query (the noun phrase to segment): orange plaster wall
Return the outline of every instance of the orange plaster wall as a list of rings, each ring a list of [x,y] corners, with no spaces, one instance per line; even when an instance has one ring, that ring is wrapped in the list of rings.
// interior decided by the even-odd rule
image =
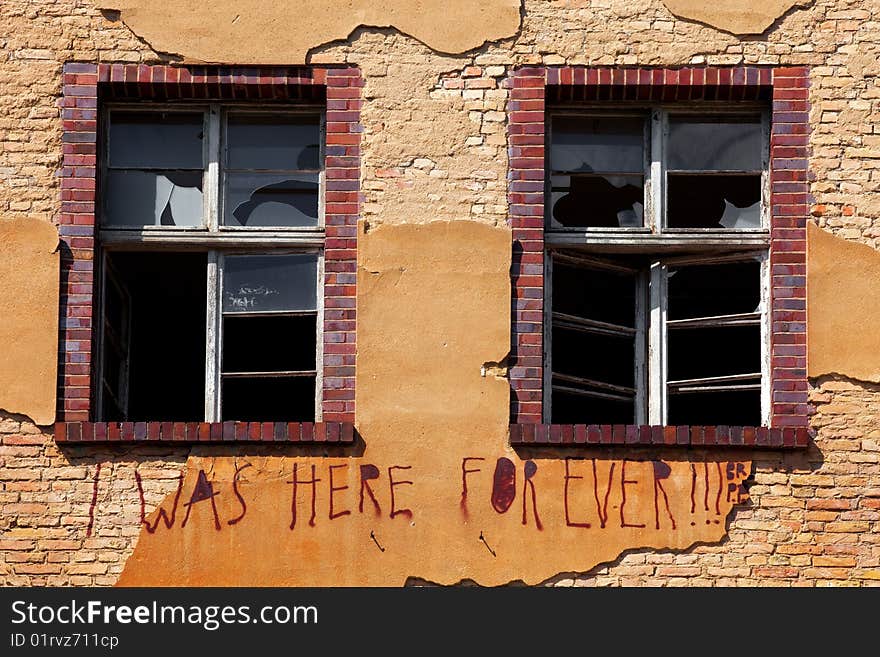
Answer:
[[[737,35],[761,34],[793,7],[810,5],[813,0],[717,0],[710,2],[703,0],[663,0],[664,5],[676,16],[685,19],[697,21]]]
[[[672,454],[664,461],[642,460],[633,450],[516,454],[507,444],[508,382],[492,375],[481,377],[482,364],[502,360],[509,343],[510,231],[470,222],[439,222],[420,225],[382,226],[360,236],[357,387],[358,427],[364,445],[343,454],[290,448],[276,456],[214,456],[205,448],[189,459],[179,497],[171,493],[162,504],[170,529],[156,511],[147,518],[135,550],[118,585],[403,585],[410,576],[448,585],[468,578],[489,586],[521,580],[532,585],[565,571],[584,571],[631,548],[684,549],[698,542],[718,542],[726,533],[725,519],[735,503],[748,497],[741,485],[752,465],[718,453]]]
[[[838,374],[865,381],[880,382],[880,328],[877,321],[880,316],[880,252],[868,246],[839,238],[811,223],[808,227],[808,279],[807,283],[808,337],[808,375],[812,378],[827,374]]]
[[[232,0],[214,4],[191,0],[175,0],[159,4],[146,0],[105,0],[97,4],[103,8],[121,11],[121,20],[157,51],[178,54],[188,61],[246,64],[303,64],[310,49],[329,42],[346,38],[359,26],[394,27],[424,43],[437,52],[460,53],[480,46],[487,42],[515,35],[520,25],[520,0],[443,0],[313,0],[307,3],[290,0],[268,3],[261,0]]]
[[[0,409],[29,416],[37,425],[48,425],[54,423],[56,402],[59,304],[59,261],[57,229],[50,223],[37,219],[0,219],[0,346]]]

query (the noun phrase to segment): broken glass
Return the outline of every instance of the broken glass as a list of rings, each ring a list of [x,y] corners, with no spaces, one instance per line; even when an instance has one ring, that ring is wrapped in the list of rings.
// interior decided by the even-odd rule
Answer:
[[[565,227],[643,227],[644,192],[642,175],[554,175],[551,179],[552,222]]]
[[[227,168],[232,169],[265,170],[316,170],[320,169],[320,120],[318,116],[253,116],[232,114],[227,119]]]
[[[101,223],[106,226],[202,226],[203,208],[203,171],[167,171],[109,170],[107,177],[107,191],[105,195],[105,211]]]
[[[667,166],[669,170],[706,171],[762,171],[763,134],[762,125],[757,118],[750,121],[721,117],[717,118],[707,117],[696,118],[672,117],[669,123],[669,133],[667,145]]]
[[[669,172],[667,176],[667,226],[671,228],[746,229],[761,227],[761,174],[740,175],[684,174]]]
[[[553,118],[550,155],[551,169],[556,172],[638,173],[642,173],[645,169],[644,156],[644,119],[637,117],[597,117],[559,116]]]
[[[296,254],[292,255],[246,255],[226,256],[223,271],[223,312],[266,312],[316,310],[317,268],[317,255]]]
[[[163,112],[138,113],[134,112],[113,112],[110,119],[109,138],[109,167],[135,169],[203,169],[203,113]]]
[[[226,226],[300,227],[318,225],[318,174],[283,174],[227,173],[224,208],[224,222]]]

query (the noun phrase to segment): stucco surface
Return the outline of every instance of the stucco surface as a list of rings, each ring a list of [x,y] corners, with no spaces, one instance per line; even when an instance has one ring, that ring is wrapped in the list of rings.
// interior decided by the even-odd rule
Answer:
[[[436,222],[423,225],[382,226],[361,236],[358,311],[358,428],[365,444],[364,454],[330,458],[311,452],[272,458],[191,455],[170,529],[154,512],[146,521],[155,531],[144,529],[119,581],[120,585],[403,585],[410,576],[448,585],[468,578],[490,586],[518,580],[536,584],[560,572],[581,571],[637,547],[683,549],[697,542],[719,541],[726,531],[725,518],[735,503],[748,497],[739,485],[751,472],[751,462],[731,461],[717,453],[670,460],[640,458],[631,451],[567,452],[568,464],[560,451],[517,455],[507,444],[507,380],[480,374],[483,363],[502,360],[509,337],[509,231],[469,222]],[[161,503],[167,518],[175,507],[176,490]],[[376,501],[361,487],[364,475]],[[295,516],[293,477],[297,479]]]
[[[880,329],[877,322],[880,310],[880,252],[868,246],[837,237],[813,224],[808,225],[808,373],[811,378],[827,374],[838,374],[865,381],[880,382]]]
[[[121,20],[157,51],[181,55],[185,60],[226,63],[291,64],[304,63],[310,49],[332,41],[345,39],[359,26],[394,27],[440,52],[461,53],[480,46],[487,42],[515,35],[520,25],[520,0],[447,0],[443,2],[436,0],[312,0],[308,2],[285,1],[268,3],[257,0],[238,0],[220,3],[207,3],[196,0],[178,0],[159,4],[145,0],[102,0],[99,4],[102,8],[121,11]]]
[[[681,18],[700,22],[737,35],[745,35],[760,34],[764,32],[790,9],[796,6],[805,6],[811,4],[813,0],[717,0],[712,2],[704,0],[663,0],[664,5],[675,15]]]
[[[59,274],[58,234],[56,227],[42,219],[0,219],[0,346],[0,408],[10,412],[27,415],[39,425],[54,423],[57,373]]]

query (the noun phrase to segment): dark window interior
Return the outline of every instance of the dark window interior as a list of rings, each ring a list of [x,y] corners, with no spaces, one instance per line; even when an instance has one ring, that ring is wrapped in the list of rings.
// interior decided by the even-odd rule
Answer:
[[[759,312],[760,301],[760,263],[756,260],[726,264],[696,265],[674,268],[670,268],[668,278],[668,319],[673,320]]]
[[[761,175],[724,175],[667,173],[667,225],[671,228],[740,229],[761,228]]]
[[[112,253],[107,256],[121,284],[130,296],[130,323],[128,391],[128,411],[125,415],[115,404],[105,402],[103,420],[160,421],[200,421],[204,419],[205,395],[206,257],[204,253]],[[105,339],[104,356],[108,361],[115,362],[116,356]],[[112,314],[113,296],[108,295],[107,302]]]
[[[630,423],[634,422],[635,376],[635,328],[636,274],[556,257],[553,269],[552,394],[551,405],[553,422]]]
[[[758,426],[762,424],[760,390],[733,390],[720,392],[680,394],[670,394],[668,400],[668,425],[703,425]]]
[[[313,421],[315,414],[315,377],[278,377],[276,378],[228,378],[223,381],[222,402],[224,420],[239,421]]]

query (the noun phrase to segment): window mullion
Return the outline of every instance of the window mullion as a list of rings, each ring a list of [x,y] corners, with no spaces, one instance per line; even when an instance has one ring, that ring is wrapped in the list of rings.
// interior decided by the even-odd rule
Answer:
[[[650,271],[650,320],[648,342],[648,377],[649,424],[664,425],[666,421],[667,402],[666,379],[667,362],[666,331],[667,296],[666,266],[659,262],[653,262]]]
[[[205,407],[205,421],[210,422],[220,422],[220,374],[222,365],[220,361],[222,338],[221,334],[222,316],[220,305],[222,280],[222,257],[217,250],[208,251],[206,294],[207,298],[206,317],[206,326]]]
[[[205,186],[205,214],[207,221],[208,231],[215,232],[219,229],[220,176],[221,142],[221,110],[219,105],[213,103],[208,110],[208,126],[206,152],[208,165]]]
[[[760,274],[761,278],[760,295],[761,333],[761,415],[763,426],[770,426],[772,417],[771,360],[771,340],[772,330],[771,321],[772,313],[770,307],[770,293],[771,271],[769,254],[765,253],[761,258],[761,265]]]
[[[651,208],[649,213],[650,228],[653,233],[662,232],[665,207],[664,140],[667,122],[665,110],[659,109],[653,109],[651,116],[651,149],[650,174]]]

